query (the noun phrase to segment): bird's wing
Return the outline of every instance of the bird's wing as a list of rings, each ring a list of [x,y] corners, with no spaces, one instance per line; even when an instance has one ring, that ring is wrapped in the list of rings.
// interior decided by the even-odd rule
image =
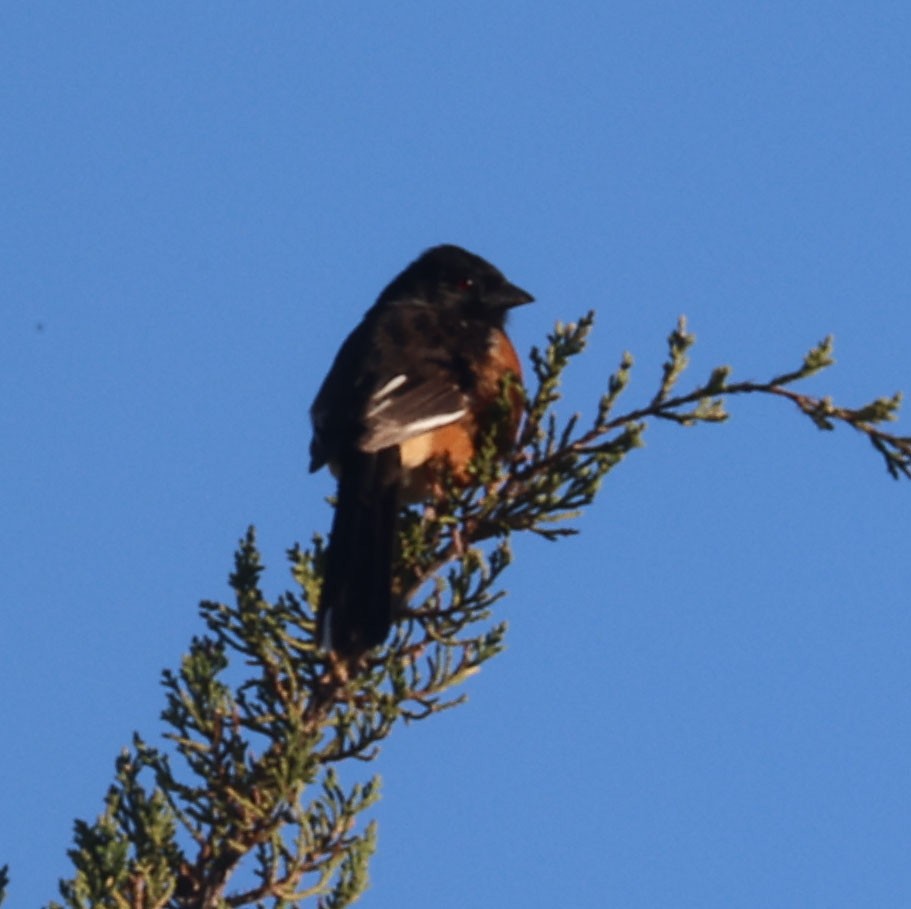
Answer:
[[[467,407],[465,395],[456,384],[441,371],[425,369],[416,374],[398,373],[379,385],[369,397],[364,413],[363,422],[364,429],[357,446],[364,452],[374,452],[401,443],[436,428],[455,422],[465,415]]]

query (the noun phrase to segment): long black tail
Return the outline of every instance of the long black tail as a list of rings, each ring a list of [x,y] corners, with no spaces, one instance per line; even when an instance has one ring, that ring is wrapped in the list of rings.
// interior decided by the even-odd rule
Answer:
[[[318,642],[325,648],[349,657],[358,655],[382,643],[388,635],[393,616],[392,570],[395,555],[400,494],[399,485],[400,466],[398,449],[393,447],[374,454],[357,452],[343,464],[340,473],[337,502],[329,543],[318,618]]]

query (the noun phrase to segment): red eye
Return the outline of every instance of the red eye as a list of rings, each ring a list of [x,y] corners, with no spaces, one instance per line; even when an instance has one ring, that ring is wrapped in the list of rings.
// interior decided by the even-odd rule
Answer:
[[[471,289],[475,286],[475,281],[470,278],[461,278],[457,283],[457,288],[462,291],[467,291]]]

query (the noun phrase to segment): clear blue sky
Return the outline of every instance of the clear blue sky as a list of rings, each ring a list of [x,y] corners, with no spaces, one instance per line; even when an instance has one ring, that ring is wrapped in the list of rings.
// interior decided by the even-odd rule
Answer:
[[[514,317],[514,337],[525,352],[554,324],[597,309],[594,344],[569,381],[564,411],[590,410],[624,349],[638,358],[629,407],[653,393],[667,333],[682,312],[699,338],[690,382],[729,362],[738,377],[764,378],[794,365],[823,334],[836,334],[838,366],[805,386],[849,405],[911,385],[911,6],[906,2],[612,2],[180,3],[10,2],[0,5],[0,548],[4,599],[0,665],[3,788],[0,861],[12,864],[11,907],[43,905],[67,873],[72,820],[98,813],[116,754],[135,730],[157,737],[161,668],[175,665],[200,624],[195,603],[225,595],[234,544],[250,522],[258,527],[272,594],[286,587],[283,549],[328,526],[330,477],[307,475],[308,406],[336,348],[387,280],[427,245],[454,241],[489,258],[539,299]],[[512,625],[508,652],[471,682],[467,707],[397,733],[374,766],[385,780],[369,907],[897,907],[911,905],[911,509],[911,486],[892,482],[865,441],[846,430],[823,435],[782,402],[743,399],[724,427],[651,429],[647,447],[612,474],[577,538],[557,545],[521,539],[500,612]]]

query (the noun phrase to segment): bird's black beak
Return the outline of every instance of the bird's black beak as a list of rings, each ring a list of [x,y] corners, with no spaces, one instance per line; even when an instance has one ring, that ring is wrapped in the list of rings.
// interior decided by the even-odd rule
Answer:
[[[527,304],[534,301],[534,297],[526,291],[513,284],[507,282],[493,292],[493,302],[502,308],[507,309]]]

